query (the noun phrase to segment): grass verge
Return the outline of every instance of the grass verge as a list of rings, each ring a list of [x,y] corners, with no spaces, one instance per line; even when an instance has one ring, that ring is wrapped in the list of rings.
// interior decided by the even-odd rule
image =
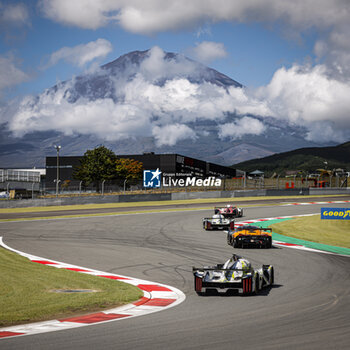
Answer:
[[[329,245],[341,247],[350,248],[350,221],[344,220],[321,220],[320,215],[302,217],[284,221],[271,225],[273,232],[287,236],[308,241]]]
[[[143,294],[141,290],[134,286],[122,282],[41,265],[30,261],[26,258],[0,247],[0,327],[67,317],[120,306],[138,300]],[[97,292],[79,293],[58,293],[52,291],[61,289],[76,290],[93,290]]]

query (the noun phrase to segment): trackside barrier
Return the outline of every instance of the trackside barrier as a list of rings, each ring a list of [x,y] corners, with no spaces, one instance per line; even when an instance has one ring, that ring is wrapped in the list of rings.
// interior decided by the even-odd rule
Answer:
[[[293,189],[263,189],[257,190],[217,191],[188,192],[137,194],[108,195],[72,197],[61,197],[26,200],[0,200],[0,208],[42,207],[49,206],[79,205],[88,204],[119,203],[131,202],[152,201],[187,200],[194,199],[217,198],[261,197],[265,196],[269,196],[322,195],[350,194],[350,188],[327,189],[314,189],[297,188]]]

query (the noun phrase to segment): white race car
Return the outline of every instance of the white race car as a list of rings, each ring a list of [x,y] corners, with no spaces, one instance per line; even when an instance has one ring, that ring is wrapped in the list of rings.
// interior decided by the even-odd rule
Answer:
[[[201,295],[211,290],[215,290],[219,293],[225,293],[230,290],[235,291],[242,295],[257,294],[262,288],[273,285],[274,281],[274,269],[272,265],[263,265],[259,268],[253,268],[249,261],[234,254],[233,257],[222,264],[200,268],[193,267],[194,281],[194,287],[197,294]]]
[[[235,222],[233,218],[226,218],[222,215],[218,214],[216,214],[212,216],[214,217],[208,218],[203,218],[203,228],[206,230],[233,230],[234,228],[234,224]]]

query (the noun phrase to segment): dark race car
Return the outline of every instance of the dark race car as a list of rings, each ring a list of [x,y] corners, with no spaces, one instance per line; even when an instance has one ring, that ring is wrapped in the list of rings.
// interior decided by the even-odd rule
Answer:
[[[274,285],[274,269],[272,265],[263,265],[258,268],[253,268],[249,261],[234,254],[233,257],[224,263],[213,266],[206,266],[202,268],[193,267],[194,283],[194,287],[197,294],[202,295],[209,291],[213,290],[219,293],[225,293],[228,291],[235,291],[242,295],[257,294],[262,288]]]

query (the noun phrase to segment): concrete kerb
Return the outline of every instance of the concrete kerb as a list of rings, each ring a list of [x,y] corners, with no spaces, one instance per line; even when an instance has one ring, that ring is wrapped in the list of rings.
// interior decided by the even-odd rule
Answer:
[[[22,252],[9,247],[3,241],[2,237],[0,237],[0,246],[27,258],[31,261],[53,267],[72,270],[81,273],[117,280],[134,285],[141,289],[144,295],[141,299],[133,303],[107,310],[82,316],[73,317],[57,320],[52,320],[8,327],[0,328],[0,339],[4,338],[49,332],[109,322],[132,317],[140,316],[164,310],[182,303],[186,297],[184,293],[175,287],[145,280],[137,279],[128,276],[118,275],[91,269],[43,258]]]

